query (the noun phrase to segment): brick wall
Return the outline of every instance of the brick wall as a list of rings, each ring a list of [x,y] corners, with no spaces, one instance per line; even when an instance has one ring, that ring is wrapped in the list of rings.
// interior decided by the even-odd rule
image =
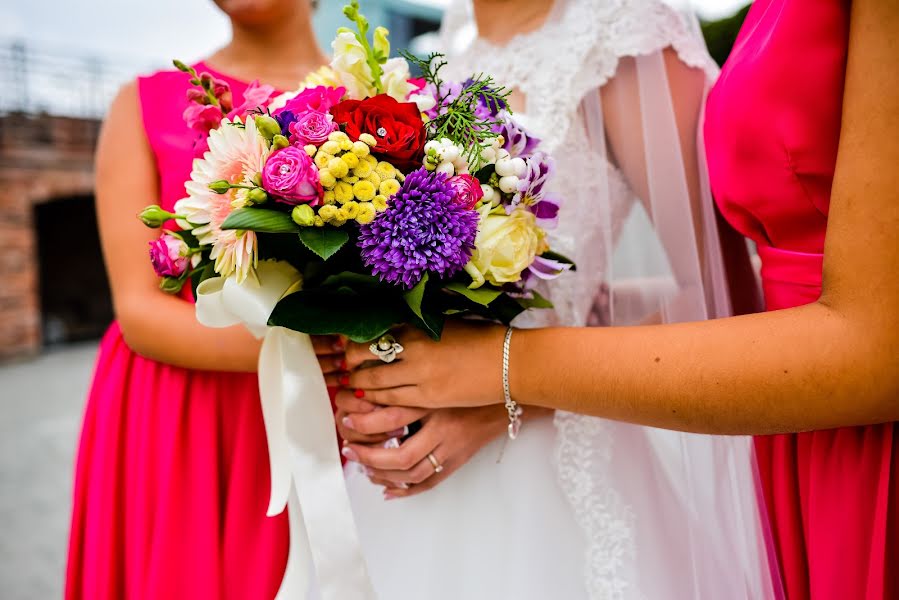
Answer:
[[[42,344],[38,257],[34,217],[34,205],[72,196],[93,196],[93,172],[92,161],[99,125],[98,121],[34,115],[10,114],[0,116],[0,177],[4,183],[4,192],[0,197],[0,325],[0,360],[31,355],[39,351]]]

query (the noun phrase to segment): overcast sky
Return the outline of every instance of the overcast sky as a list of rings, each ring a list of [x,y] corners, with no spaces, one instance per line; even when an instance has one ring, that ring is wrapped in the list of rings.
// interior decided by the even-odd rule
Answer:
[[[228,38],[228,22],[216,9],[211,0],[9,0],[0,20],[0,39],[23,39],[50,51],[87,55],[136,67],[163,65],[174,55],[189,61],[199,58],[223,44]],[[747,0],[690,0],[704,17],[711,18],[729,15]],[[336,10],[344,3],[339,0],[320,0],[325,9]]]

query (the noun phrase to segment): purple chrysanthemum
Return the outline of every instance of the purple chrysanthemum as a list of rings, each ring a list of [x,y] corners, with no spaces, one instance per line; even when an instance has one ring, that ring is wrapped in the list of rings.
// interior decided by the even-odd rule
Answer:
[[[363,260],[381,280],[411,288],[421,281],[426,273],[433,273],[446,278],[458,272],[468,263],[473,249],[478,226],[478,213],[454,203],[454,189],[444,174],[432,173],[422,168],[407,176],[400,190],[393,196],[387,209],[368,224],[360,226],[359,246]]]

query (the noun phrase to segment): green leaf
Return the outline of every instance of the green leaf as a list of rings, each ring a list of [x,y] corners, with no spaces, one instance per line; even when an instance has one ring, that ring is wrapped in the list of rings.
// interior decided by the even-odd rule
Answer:
[[[214,265],[214,261],[206,259],[205,264],[201,263],[198,267],[191,272],[190,276],[193,294],[196,299],[196,288],[205,280],[215,276]]]
[[[348,287],[352,288],[365,287],[371,287],[379,285],[380,281],[375,276],[349,271],[345,271],[334,275],[329,276],[320,284],[324,287]]]
[[[385,293],[364,295],[323,290],[299,291],[282,299],[274,309],[269,319],[269,325],[279,326],[313,335],[344,335],[356,342],[364,343],[376,339],[391,329],[395,325],[405,321],[406,309],[399,296]]]
[[[572,265],[570,271],[576,271],[576,266],[574,261],[561,254],[551,251],[544,251],[540,256],[547,259],[557,261],[566,264]]]
[[[476,172],[475,176],[481,184],[486,184],[489,182],[490,178],[495,172],[495,164],[489,164]]]
[[[409,307],[416,316],[422,319],[425,319],[422,315],[422,304],[426,287],[428,282],[429,276],[426,272],[424,276],[411,290],[403,294],[403,297]]]
[[[493,318],[506,325],[510,324],[513,319],[526,310],[517,300],[506,295],[501,295],[497,300],[490,305],[489,309]]]
[[[267,233],[293,233],[300,231],[300,227],[294,223],[288,214],[270,209],[250,208],[235,209],[225,220],[222,225],[222,229],[236,229]]]
[[[445,286],[445,289],[455,292],[462,295],[476,303],[484,306],[488,306],[498,298],[502,294],[501,290],[485,285],[476,289],[471,289],[462,283],[452,282]]]
[[[553,308],[553,304],[547,299],[534,290],[532,293],[533,298],[521,298],[517,299],[521,306],[527,309],[546,309]]]
[[[299,229],[299,238],[306,247],[324,260],[327,260],[343,247],[349,239],[349,234],[345,231],[340,229],[329,227],[312,227]]]

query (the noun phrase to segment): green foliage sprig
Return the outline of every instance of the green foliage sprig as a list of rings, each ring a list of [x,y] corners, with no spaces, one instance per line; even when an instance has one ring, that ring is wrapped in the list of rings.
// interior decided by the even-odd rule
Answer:
[[[425,81],[433,86],[436,91],[436,116],[428,123],[430,138],[435,139],[446,138],[463,148],[463,156],[469,164],[473,173],[481,167],[481,149],[489,144],[498,134],[491,129],[495,126],[503,123],[501,119],[479,117],[476,112],[479,100],[483,100],[488,106],[506,106],[509,113],[508,102],[511,90],[498,85],[490,75],[478,74],[472,77],[469,84],[463,88],[456,98],[450,99],[449,89],[445,87],[440,71],[447,63],[442,53],[432,53],[424,60],[408,52],[401,52],[402,56],[419,68]]]

